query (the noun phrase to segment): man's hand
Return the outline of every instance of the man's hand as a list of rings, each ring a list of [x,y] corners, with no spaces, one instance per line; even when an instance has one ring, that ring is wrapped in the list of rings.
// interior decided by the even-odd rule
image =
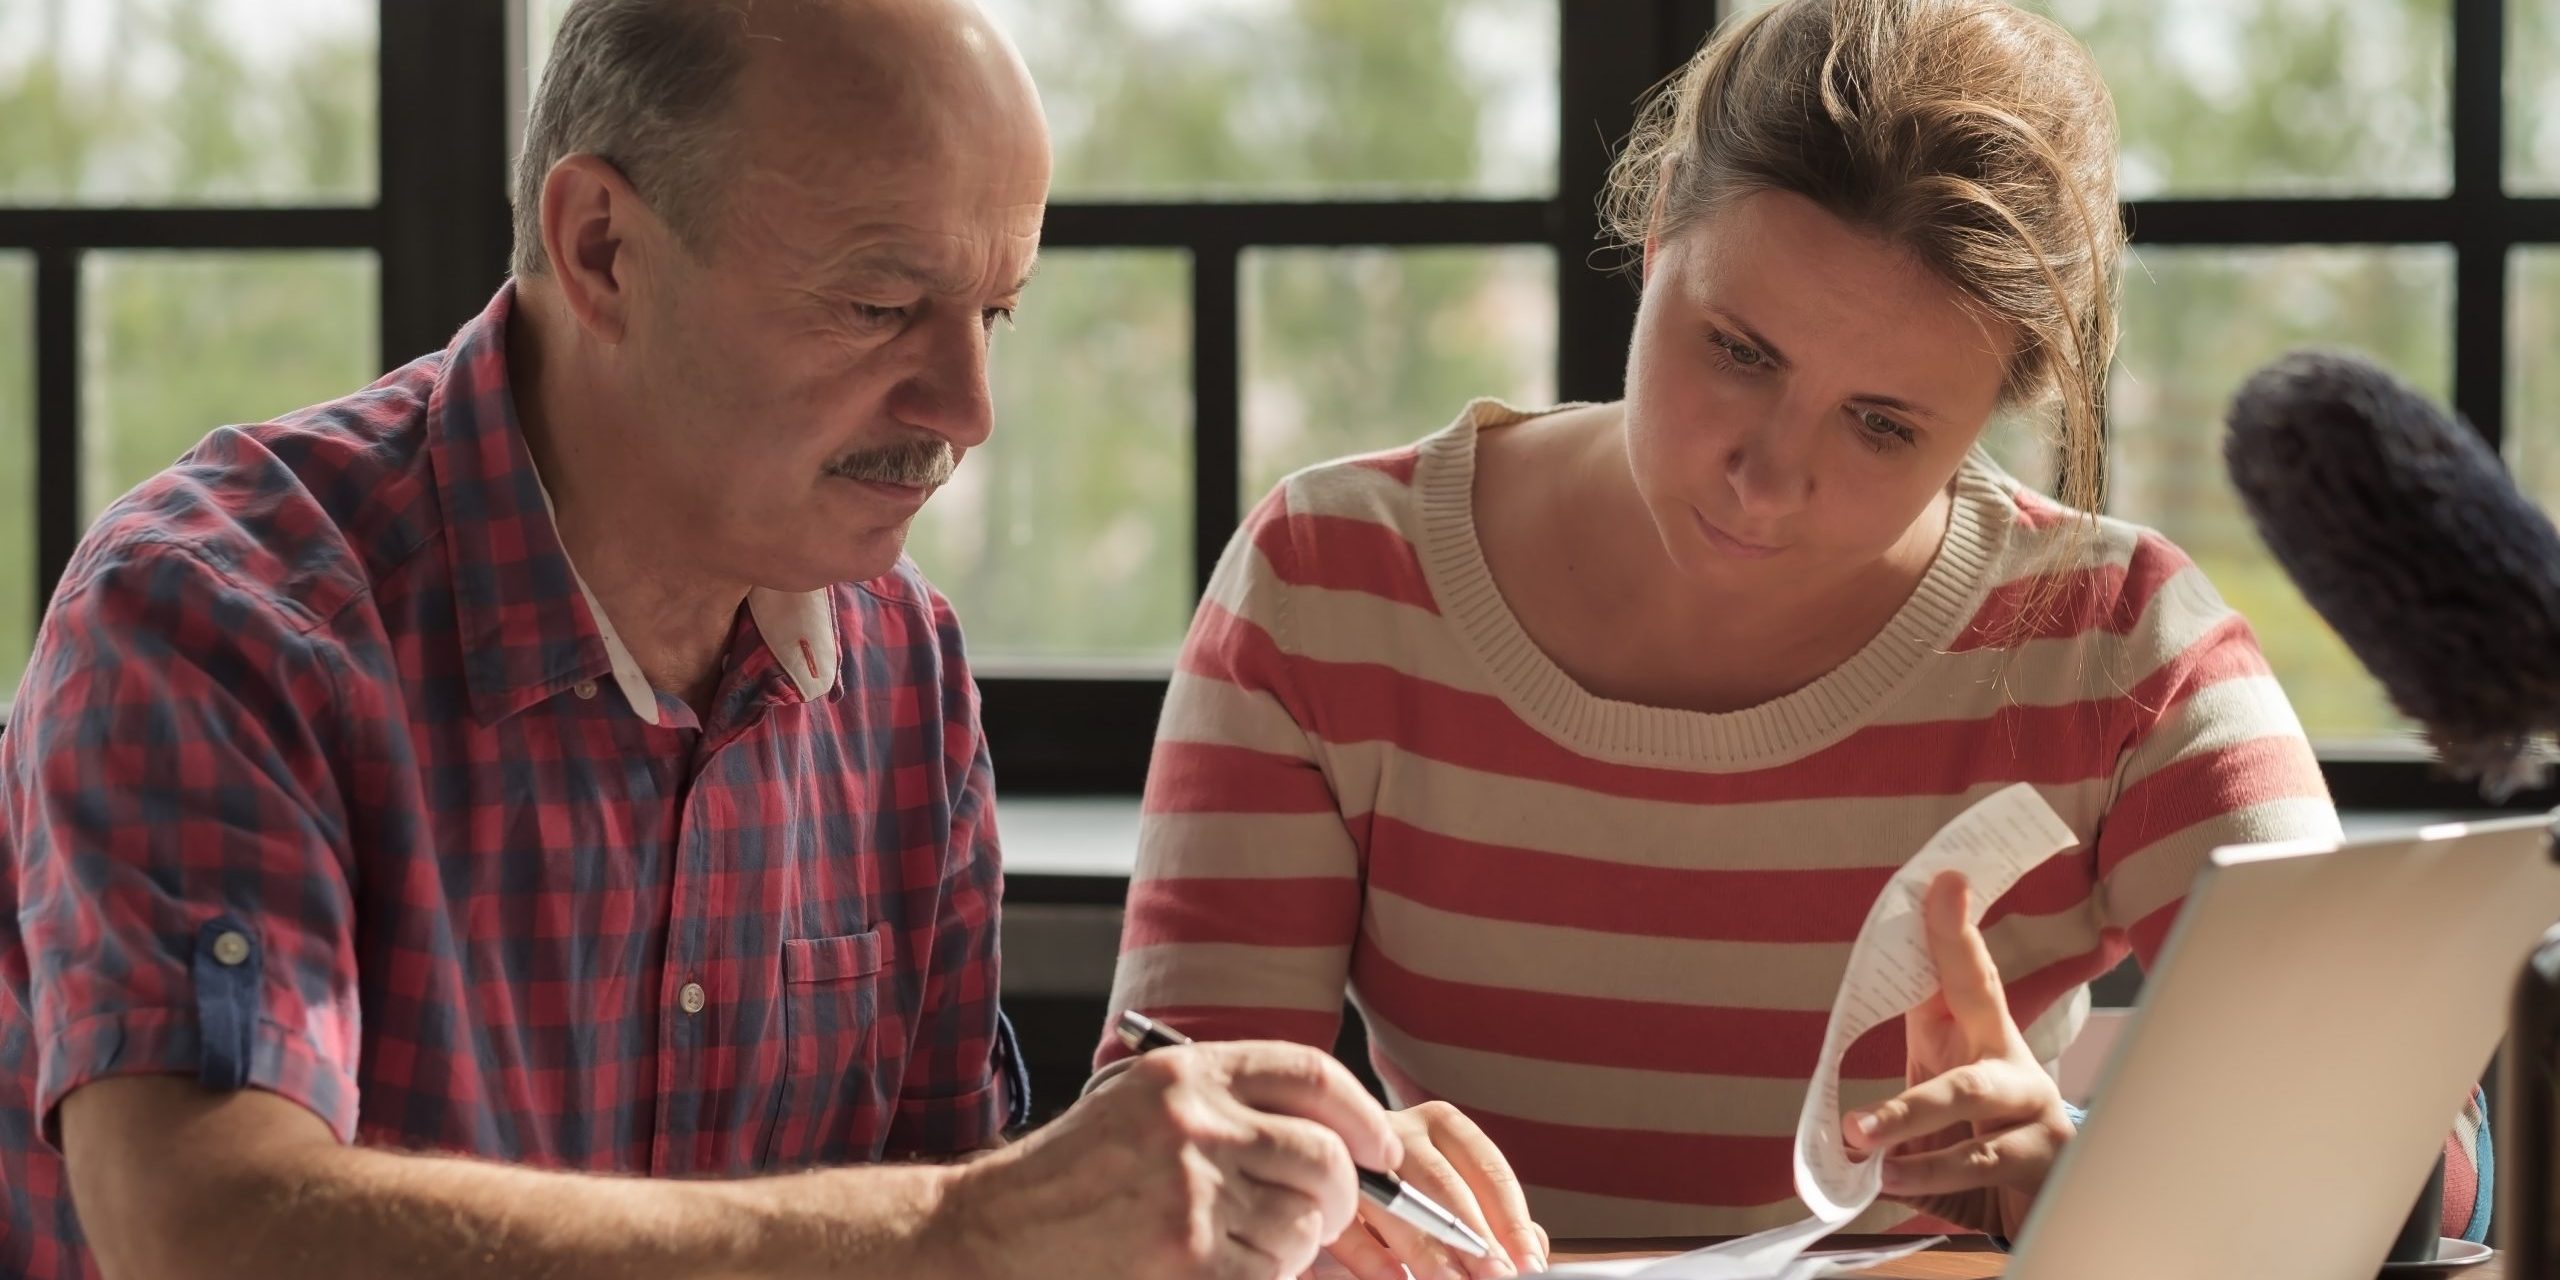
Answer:
[[[1327,1260],[1310,1273],[1314,1280],[1332,1280],[1345,1274],[1358,1280],[1403,1280],[1409,1271],[1414,1280],[1486,1280],[1545,1268],[1549,1242],[1546,1233],[1531,1220],[1520,1183],[1496,1145],[1457,1108],[1437,1100],[1388,1114],[1403,1147],[1404,1161],[1393,1170],[1415,1189],[1451,1211],[1497,1249],[1488,1259],[1468,1259],[1372,1205],[1360,1204],[1359,1220],[1326,1247]]]
[[[1940,992],[1906,1014],[1909,1089],[1893,1099],[1845,1117],[1843,1133],[1853,1155],[1898,1148],[1883,1159],[1884,1193],[1942,1219],[1991,1234],[2016,1235],[2061,1150],[2074,1133],[2056,1083],[2034,1057],[2009,1012],[1999,973],[1971,916],[1969,887],[1960,873],[1946,872],[1931,883],[1924,906],[1925,930],[1940,982]]]
[[[1354,1161],[1381,1169],[1402,1166],[1406,1151],[1384,1112],[1340,1063],[1304,1045],[1229,1041],[1165,1049],[1145,1054],[1042,1131],[957,1171],[943,1209],[966,1274],[994,1277],[1123,1277],[1138,1280],[1280,1280],[1307,1269],[1320,1247],[1353,1226],[1357,1195]]]

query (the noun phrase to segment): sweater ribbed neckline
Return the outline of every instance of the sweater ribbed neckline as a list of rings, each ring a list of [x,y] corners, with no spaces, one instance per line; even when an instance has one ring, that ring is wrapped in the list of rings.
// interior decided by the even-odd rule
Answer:
[[[1739,711],[1710,713],[1606,699],[1583,688],[1532,640],[1501,596],[1482,549],[1472,509],[1478,433],[1538,416],[1489,399],[1470,404],[1455,423],[1421,442],[1413,484],[1420,511],[1419,558],[1441,612],[1490,675],[1494,689],[1517,715],[1552,739],[1592,758],[1632,764],[1729,771],[1771,767],[1797,760],[1845,738],[1899,697],[1932,656],[1945,652],[1978,610],[2018,512],[2004,474],[1976,449],[1959,470],[1948,529],[1932,562],[1906,601],[1874,638],[1847,661],[1796,692]]]

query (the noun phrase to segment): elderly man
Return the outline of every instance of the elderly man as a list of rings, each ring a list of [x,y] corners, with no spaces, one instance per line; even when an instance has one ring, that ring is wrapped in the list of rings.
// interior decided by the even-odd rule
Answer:
[[[997,859],[987,759],[956,623],[900,551],[910,518],[990,426],[987,347],[1031,270],[1047,183],[1047,138],[1031,84],[1009,43],[961,0],[581,0],[568,14],[533,117],[518,194],[516,278],[450,344],[349,398],[213,437],[102,516],[64,576],[0,752],[0,893],[22,927],[0,943],[0,1274],[15,1276],[1282,1276],[1353,1220],[1353,1160],[1393,1167],[1401,1143],[1340,1066],[1295,1045],[1168,1050],[1031,1139],[964,1163],[861,1164],[986,1150],[1023,1099],[997,1002]]]

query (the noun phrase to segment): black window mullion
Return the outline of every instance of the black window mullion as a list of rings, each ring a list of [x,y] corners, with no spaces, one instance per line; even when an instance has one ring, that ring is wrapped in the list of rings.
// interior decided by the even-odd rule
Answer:
[[[1634,319],[1632,291],[1622,274],[1596,269],[1603,231],[1596,203],[1617,146],[1632,129],[1640,95],[1662,73],[1667,55],[1661,45],[1669,8],[1568,2],[1560,9],[1559,168],[1552,237],[1557,257],[1557,391],[1561,400],[1610,400],[1619,396]]]
[[[505,277],[513,237],[508,203],[510,63],[509,0],[378,0],[380,92],[378,123],[382,362],[388,368],[442,347],[483,305]]]
[[[2504,151],[2503,45],[2507,0],[2463,0],[2453,6],[2452,103],[2453,191],[2450,199],[2457,267],[2453,345],[2455,407],[2495,446],[2503,440],[2506,418],[2506,369],[2509,319],[2507,261],[2510,242],[2503,177]]]
[[[1227,539],[1242,521],[1242,502],[1240,249],[1233,241],[1203,240],[1191,246],[1192,351],[1194,403],[1193,450],[1193,567],[1195,591],[1204,591]]]
[[[35,259],[34,324],[36,499],[36,605],[40,613],[51,596],[82,531],[80,447],[80,284],[82,249],[56,245],[38,251]]]

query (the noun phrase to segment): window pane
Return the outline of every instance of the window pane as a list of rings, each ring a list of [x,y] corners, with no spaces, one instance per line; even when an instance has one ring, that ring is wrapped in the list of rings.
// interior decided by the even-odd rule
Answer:
[[[2560,248],[2542,247],[2516,250],[2511,266],[2512,287],[2508,451],[2522,485],[2549,510],[2560,514],[2560,371],[2551,357],[2560,350]]]
[[[2361,350],[2428,393],[2444,397],[2450,385],[2452,254],[2439,248],[2214,250],[2147,248],[2128,263],[2122,350],[2111,389],[2110,506],[2116,514],[2160,529],[2194,558],[2228,602],[2246,616],[2310,734],[2321,740],[2375,739],[2405,732],[2409,727],[2265,551],[2229,484],[2221,454],[2229,398],[2252,371],[2289,350],[2306,345]]]
[[[2549,0],[2508,0],[2507,100],[2508,187],[2515,192],[2539,194],[2560,193],[2560,7]]]
[[[1301,197],[1350,194],[1544,195],[1556,186],[1559,0],[1398,0],[1388,4],[1328,0],[991,0],[988,7],[1021,48],[1041,91],[1054,135],[1057,198]]]
[[[528,108],[534,91],[538,89],[541,73],[547,61],[561,21],[571,0],[523,0],[524,46],[525,63],[519,70]]]
[[[367,204],[377,195],[377,13],[375,0],[42,0],[0,5],[0,163],[0,204]]]
[[[2116,101],[2122,138],[2120,183],[2124,197],[2320,194],[2435,194],[2450,189],[2450,0],[2021,0],[2022,7],[2052,15],[2089,46]]]
[[[35,563],[36,485],[33,439],[33,268],[30,254],[0,251],[0,703],[11,701],[27,660],[35,623],[36,568]]]
[[[1488,197],[1543,196],[1556,188],[1560,0],[1398,0],[1388,5],[1323,0],[987,0],[986,7],[1020,47],[1039,87],[1053,135],[1055,199],[1072,200],[1430,195]],[[527,0],[527,91],[535,84],[569,0]]]
[[[83,275],[82,461],[84,510],[90,515],[174,461],[218,425],[264,421],[294,409],[351,394],[378,375],[378,264],[369,251],[181,252],[95,252],[85,259]]]
[[[1248,507],[1293,470],[1332,458],[1407,443],[1448,424],[1474,396],[1498,396],[1521,406],[1546,406],[1555,397],[1555,256],[1543,247],[1254,250],[1243,255],[1243,426],[1244,500]]]
[[[997,425],[993,439],[964,459],[951,484],[928,503],[911,530],[910,551],[927,575],[955,604],[980,669],[1071,659],[1169,659],[1178,647],[1191,610],[1191,402],[1187,256],[1177,251],[1057,251],[1046,253],[1013,329],[998,334],[993,364]]]
[[[1997,410],[1986,426],[1978,444],[1995,463],[2017,480],[2043,493],[2056,492],[2060,478],[2060,454],[2057,424],[2049,411]]]

